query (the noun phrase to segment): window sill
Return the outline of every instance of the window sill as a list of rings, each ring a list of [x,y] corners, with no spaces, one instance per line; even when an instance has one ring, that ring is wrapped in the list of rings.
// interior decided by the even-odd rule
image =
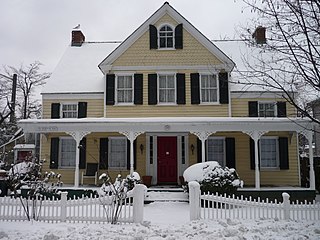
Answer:
[[[268,171],[272,172],[276,171],[280,171],[280,168],[278,167],[268,167],[270,168],[266,167],[264,167],[262,168],[261,166],[260,171],[264,172],[268,172]]]
[[[174,103],[159,103],[155,106],[178,106],[178,104]]]
[[[57,169],[62,170],[74,170],[75,168],[75,166],[59,166],[59,168]]]
[[[116,106],[121,106],[119,107],[124,106],[133,106],[136,104],[132,103],[117,103],[113,105]]]
[[[198,105],[204,105],[202,106],[211,105],[223,105],[221,103],[217,102],[211,102],[213,103],[209,102],[211,103],[201,103]]]

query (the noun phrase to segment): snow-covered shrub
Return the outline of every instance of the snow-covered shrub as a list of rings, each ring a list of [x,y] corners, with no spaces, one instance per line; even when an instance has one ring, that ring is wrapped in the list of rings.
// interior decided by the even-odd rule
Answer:
[[[132,173],[134,174],[128,175],[124,180],[120,174],[117,177],[113,183],[111,177],[106,173],[101,174],[99,178],[103,183],[101,187],[98,192],[99,196],[104,197],[101,201],[104,207],[107,217],[107,221],[113,224],[117,223],[123,206],[127,198],[129,192],[134,188],[135,184],[140,183],[140,176],[137,172]]]
[[[243,181],[239,179],[239,177],[235,169],[226,167],[221,167],[218,162],[214,161],[199,163],[193,165],[186,169],[183,175],[186,182],[195,181],[199,182],[201,191],[204,192],[217,193],[221,194],[225,193],[230,194],[234,193],[238,188],[243,186]]]

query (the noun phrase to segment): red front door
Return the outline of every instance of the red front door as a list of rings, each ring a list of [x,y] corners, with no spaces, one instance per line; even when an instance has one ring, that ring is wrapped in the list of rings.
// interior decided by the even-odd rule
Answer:
[[[177,137],[158,137],[157,139],[158,169],[157,171],[158,183],[177,183]]]

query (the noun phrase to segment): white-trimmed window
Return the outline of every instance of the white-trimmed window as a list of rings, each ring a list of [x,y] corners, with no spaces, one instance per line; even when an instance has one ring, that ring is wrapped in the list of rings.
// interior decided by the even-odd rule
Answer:
[[[60,148],[59,146],[60,152],[60,167],[64,168],[65,167],[75,167],[76,151],[76,143],[74,139],[70,137],[62,137],[64,138],[60,138]]]
[[[218,101],[218,86],[217,75],[211,74],[200,74],[200,87],[201,103],[217,103]]]
[[[133,75],[117,75],[116,78],[116,103],[119,104],[124,104],[133,103],[134,89],[133,79]]]
[[[110,137],[108,143],[109,144],[108,149],[109,149],[108,154],[108,164],[109,168],[116,169],[127,169],[127,139],[123,137]]]
[[[63,103],[61,107],[61,111],[62,115],[61,113],[62,118],[77,118],[78,116],[78,104],[76,103]]]
[[[163,48],[167,48],[171,49],[174,48],[174,32],[172,27],[168,25],[163,25],[165,26],[161,26],[158,32],[159,36],[158,35],[159,43],[158,45],[160,49]]]
[[[176,87],[175,74],[158,74],[158,103],[161,104],[175,104],[176,102]]]
[[[224,167],[226,165],[225,162],[225,139],[223,138],[213,137],[209,137],[207,141],[207,161],[217,161],[220,165]]]
[[[260,140],[260,164],[261,168],[278,168],[279,166],[279,151],[278,138],[276,137],[262,137]]]
[[[258,116],[261,117],[275,117],[277,109],[276,108],[277,104],[274,102],[259,102],[258,105]]]

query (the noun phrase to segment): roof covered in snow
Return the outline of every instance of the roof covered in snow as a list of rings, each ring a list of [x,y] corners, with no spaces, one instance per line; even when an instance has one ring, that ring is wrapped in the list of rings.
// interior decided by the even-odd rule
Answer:
[[[98,64],[118,46],[118,43],[114,43],[94,42],[96,43],[84,42],[81,47],[68,46],[64,54],[43,89],[42,93],[71,93],[69,92],[78,93],[87,93],[98,92],[102,93],[104,90],[104,76],[98,67]]]

